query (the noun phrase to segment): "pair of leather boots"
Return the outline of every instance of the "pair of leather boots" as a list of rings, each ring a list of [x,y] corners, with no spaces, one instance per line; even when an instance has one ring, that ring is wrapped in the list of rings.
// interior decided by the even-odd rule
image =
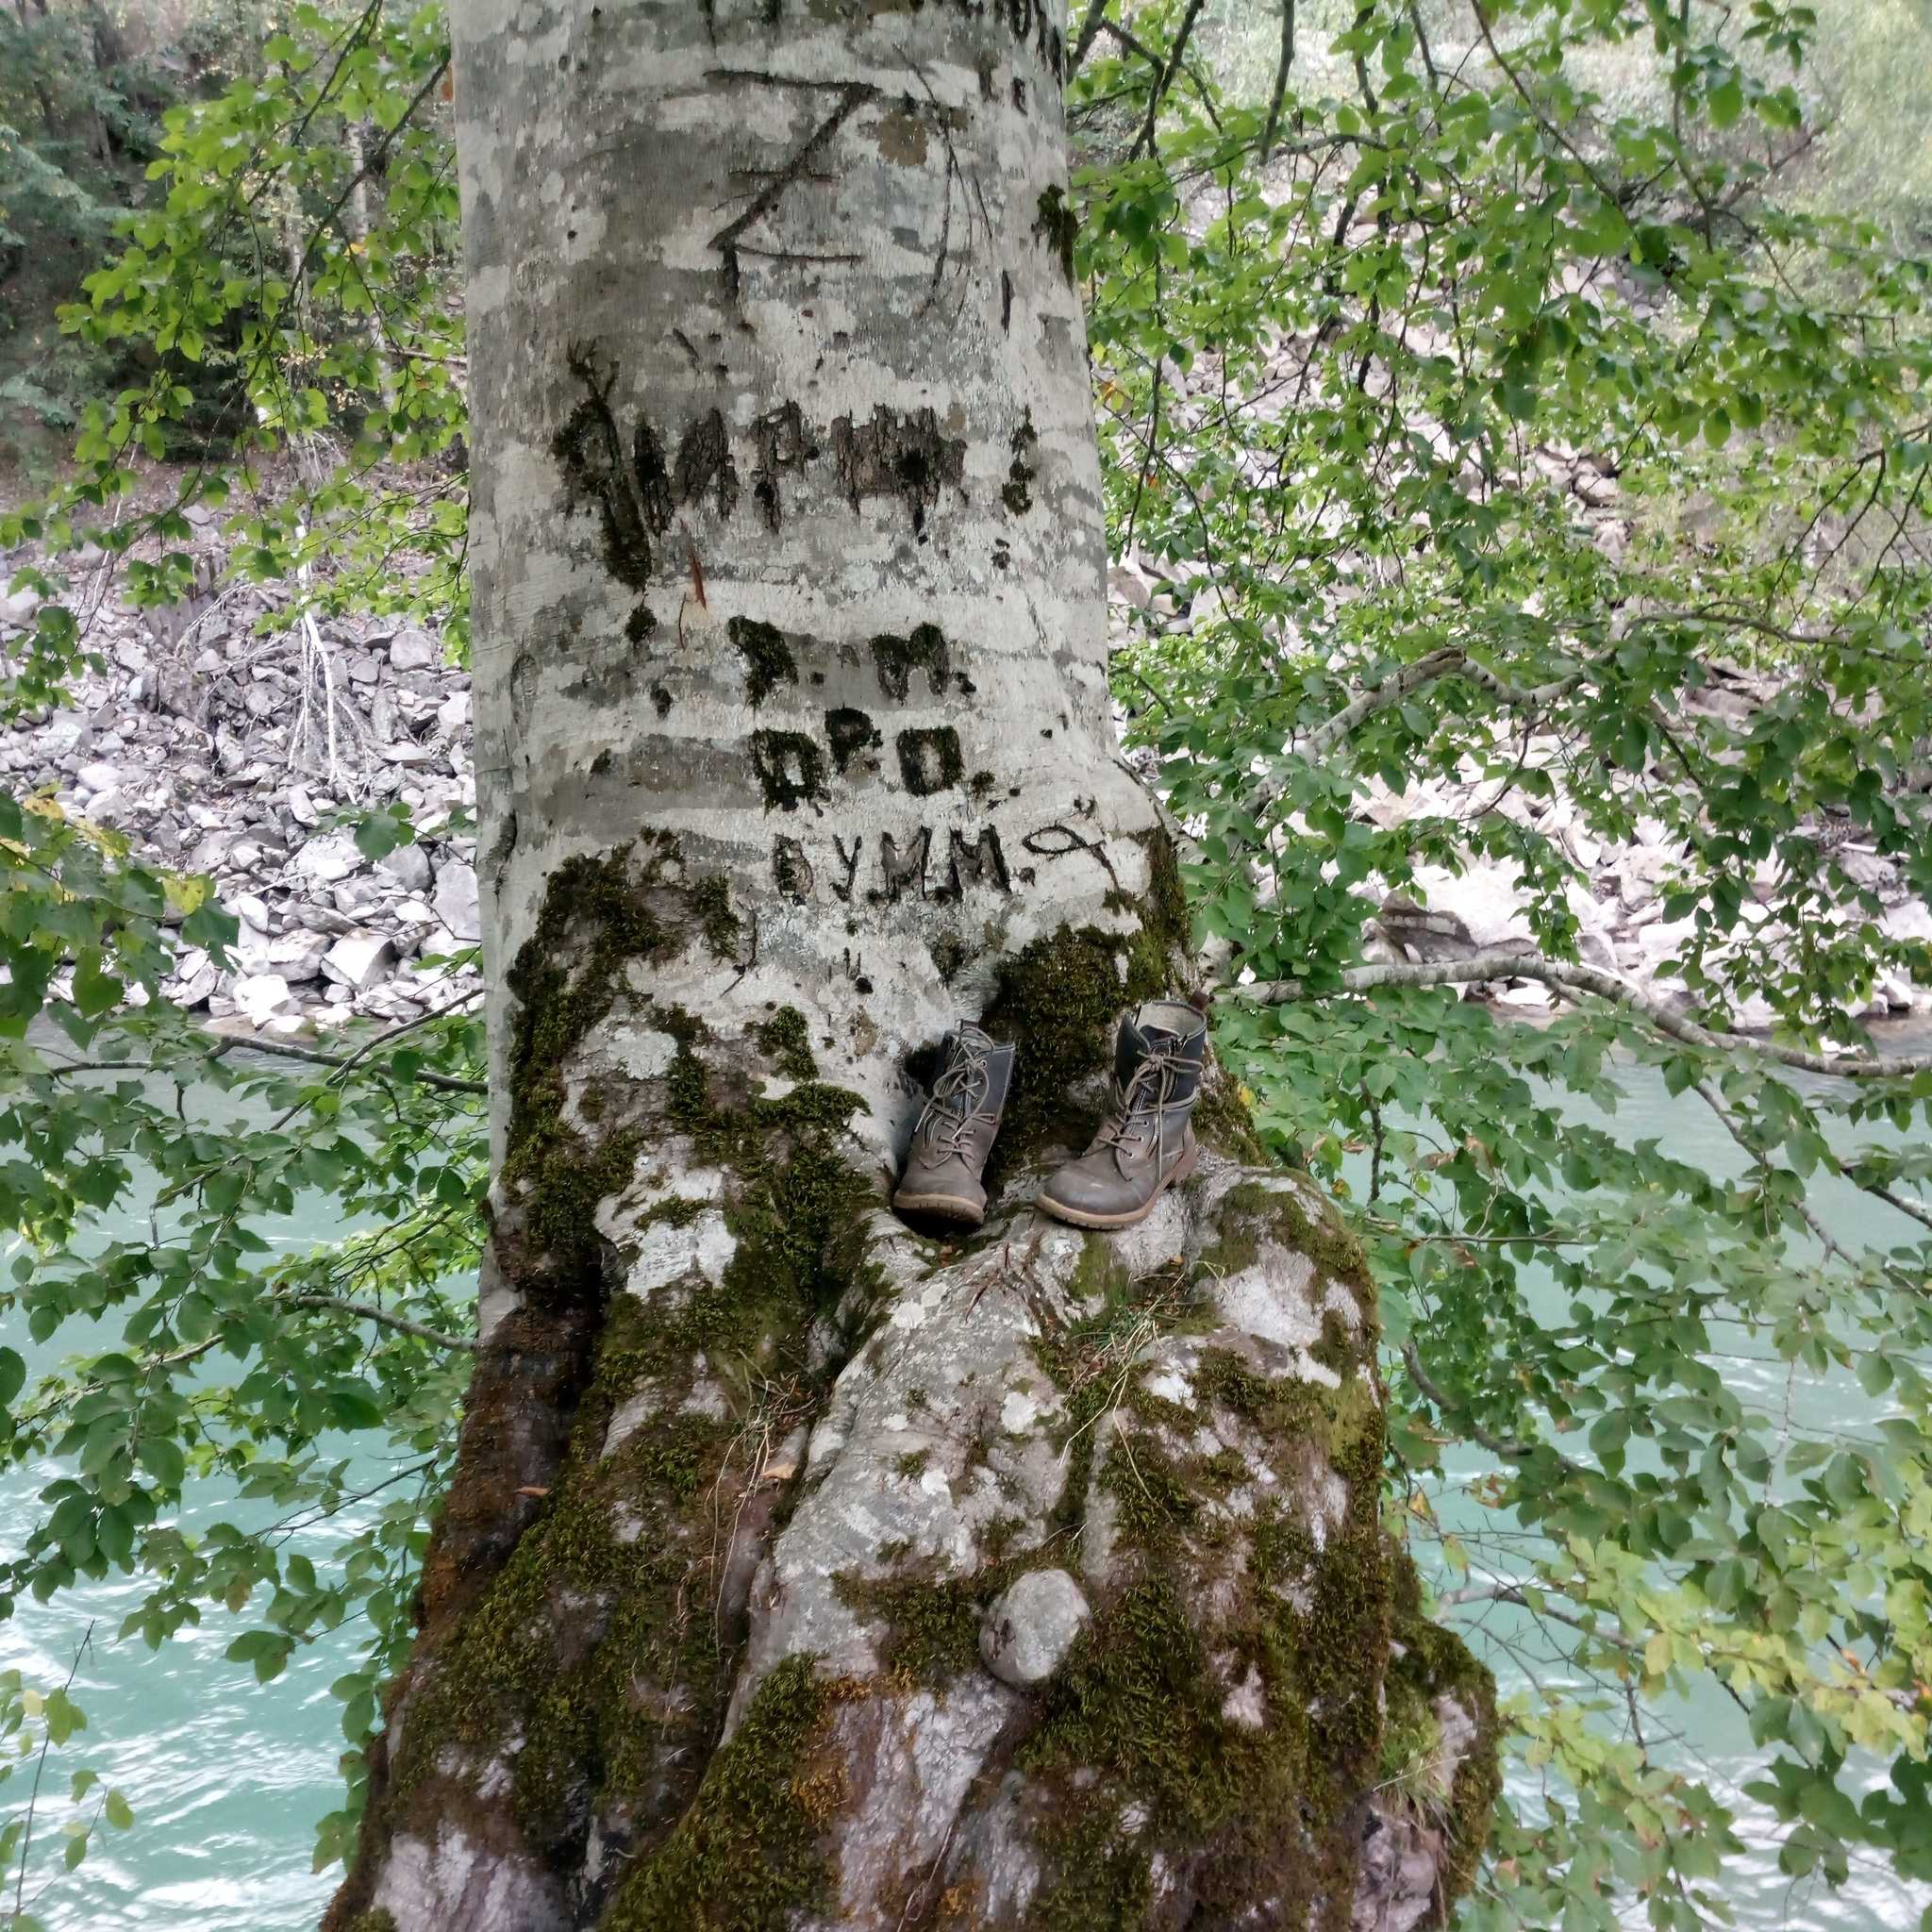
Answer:
[[[1191,1121],[1207,1067],[1207,1020],[1192,1005],[1157,1000],[1120,1019],[1109,1108],[1089,1149],[1050,1176],[1036,1203],[1043,1211],[1076,1226],[1105,1229],[1127,1227],[1146,1218],[1162,1191],[1191,1174],[1199,1154]],[[930,1099],[920,1118],[893,1203],[898,1211],[975,1226],[984,1220],[987,1196],[981,1178],[1009,1091],[1016,1051],[970,1023],[947,1037]]]

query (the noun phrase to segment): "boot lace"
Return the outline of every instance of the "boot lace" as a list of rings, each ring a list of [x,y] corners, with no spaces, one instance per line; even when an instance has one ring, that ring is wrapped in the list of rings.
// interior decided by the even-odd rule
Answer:
[[[917,1124],[916,1135],[925,1136],[940,1155],[968,1155],[966,1137],[980,1113],[980,1104],[989,1090],[988,1048],[974,1042],[960,1041],[946,1069],[941,1074]]]
[[[1117,1168],[1132,1143],[1158,1135],[1159,1113],[1172,1100],[1175,1087],[1191,1066],[1176,1041],[1172,1047],[1153,1047],[1133,1073],[1124,1088],[1115,1083],[1113,1112],[1099,1129],[1095,1145],[1114,1148]]]

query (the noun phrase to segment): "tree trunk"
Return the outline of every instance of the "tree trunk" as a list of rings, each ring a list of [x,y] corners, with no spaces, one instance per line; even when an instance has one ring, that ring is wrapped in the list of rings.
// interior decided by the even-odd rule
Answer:
[[[1060,22],[1032,0],[860,8],[837,0],[473,0],[454,10],[475,416],[475,658],[497,1162],[478,1360],[453,1491],[424,1569],[418,1643],[374,1756],[360,1856],[325,1922],[333,1929],[1412,1924],[1439,1920],[1479,1843],[1494,1776],[1487,1679],[1422,1622],[1378,1527],[1383,1436],[1372,1298],[1357,1255],[1297,1177],[1261,1168],[1236,1095],[1211,1092],[1201,1124],[1221,1157],[1131,1233],[1082,1236],[1026,1206],[1041,1163],[1091,1130],[1117,1011],[1187,981],[1185,920],[1159,817],[1116,757],[1104,671],[1101,506],[1065,187]],[[962,1012],[1019,1044],[988,1228],[950,1247],[914,1234],[883,1208],[941,1035]],[[1374,1794],[1396,1731],[1422,1740],[1402,1794]]]

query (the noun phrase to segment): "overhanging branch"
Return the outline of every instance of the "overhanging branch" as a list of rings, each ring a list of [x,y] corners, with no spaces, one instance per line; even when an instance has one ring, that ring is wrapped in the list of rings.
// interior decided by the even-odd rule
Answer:
[[[286,1305],[300,1307],[333,1310],[405,1333],[449,1351],[476,1353],[478,1344],[475,1339],[454,1337],[374,1305],[328,1295],[307,1293],[290,1293],[277,1297]]]
[[[1335,991],[1357,993],[1383,987],[1425,987],[1519,978],[1595,995],[1631,1010],[1661,1033],[1705,1051],[1723,1052],[1744,1048],[1796,1070],[1835,1077],[1861,1079],[1905,1078],[1932,1071],[1932,1056],[1821,1055],[1770,1041],[1712,1031],[1676,1012],[1611,972],[1581,964],[1493,948],[1457,960],[1373,964],[1345,969]],[[1233,988],[1235,995],[1271,1006],[1328,996],[1329,989],[1312,992],[1300,980],[1280,980]]]
[[[1374,712],[1398,704],[1419,689],[1441,677],[1461,675],[1506,706],[1516,708],[1541,708],[1583,684],[1588,672],[1579,669],[1541,686],[1522,687],[1472,661],[1462,646],[1442,646],[1407,664],[1390,671],[1299,740],[1299,749],[1305,757],[1319,756],[1332,749]],[[1256,810],[1262,809],[1281,793],[1282,785],[1272,782],[1256,800]]]

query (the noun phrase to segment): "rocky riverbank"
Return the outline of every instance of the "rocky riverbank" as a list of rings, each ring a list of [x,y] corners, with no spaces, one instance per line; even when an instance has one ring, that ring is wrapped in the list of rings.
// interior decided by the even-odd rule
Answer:
[[[288,600],[277,589],[223,583],[224,549],[213,516],[195,511],[198,594],[168,609],[136,610],[117,597],[108,559],[84,555],[70,596],[103,667],[77,680],[72,704],[0,731],[0,778],[19,791],[47,789],[67,811],[125,834],[141,857],[174,870],[208,875],[241,930],[230,967],[186,948],[167,993],[220,1028],[283,1038],[309,1037],[358,1017],[402,1023],[481,989],[470,679],[429,630],[394,619],[343,618],[265,628]],[[1590,833],[1559,792],[1551,800],[1510,797],[1502,809],[1530,818],[1574,858],[1585,882],[1572,888],[1585,963],[1619,972],[1642,992],[1669,1000],[1681,991],[1666,970],[1688,927],[1664,916],[1674,857],[1660,824],[1641,822],[1629,842],[1609,845]],[[1422,896],[1384,898],[1370,931],[1370,958],[1441,959],[1535,944],[1509,869],[1484,860],[1459,874],[1425,870]],[[1879,897],[1888,933],[1932,941],[1932,914],[1889,861],[1855,844],[1841,844],[1840,860]],[[1546,451],[1539,460],[1564,467],[1579,509],[1609,545],[1625,541],[1613,478],[1591,459]],[[1465,817],[1486,789],[1473,774],[1468,783],[1368,795],[1362,809],[1385,826],[1415,815]],[[1108,595],[1121,611],[1139,605],[1178,628],[1189,622],[1160,580],[1127,562],[1110,572]],[[417,840],[371,861],[349,828],[355,815],[398,802],[408,807]],[[1769,677],[1740,670],[1717,677],[1697,700],[1741,723],[1775,691]],[[1932,989],[1888,974],[1870,991],[1867,1018],[1932,1013]],[[33,620],[34,594],[0,591],[0,652]],[[1481,989],[1500,1004],[1535,1010],[1551,1003],[1547,987],[1522,979]],[[1745,1027],[1769,1024],[1770,1008],[1755,1001],[1735,1017]],[[1559,746],[1532,742],[1525,755],[1560,768]],[[30,558],[0,558],[0,585]]]
[[[230,968],[186,947],[166,993],[221,1028],[284,1038],[308,1037],[360,1016],[398,1023],[460,1000],[480,988],[469,675],[447,664],[438,638],[402,621],[340,619],[265,631],[259,622],[287,601],[273,589],[222,584],[220,541],[208,519],[195,545],[204,590],[184,605],[137,611],[115,596],[105,558],[84,557],[70,599],[103,666],[76,680],[71,704],[0,732],[0,774],[14,791],[50,790],[65,811],[126,835],[139,856],[172,870],[208,875],[241,929]],[[418,837],[374,862],[356,847],[353,815],[398,801],[408,806]],[[0,593],[0,651],[32,620],[32,592]],[[0,559],[1,585],[27,557]]]

